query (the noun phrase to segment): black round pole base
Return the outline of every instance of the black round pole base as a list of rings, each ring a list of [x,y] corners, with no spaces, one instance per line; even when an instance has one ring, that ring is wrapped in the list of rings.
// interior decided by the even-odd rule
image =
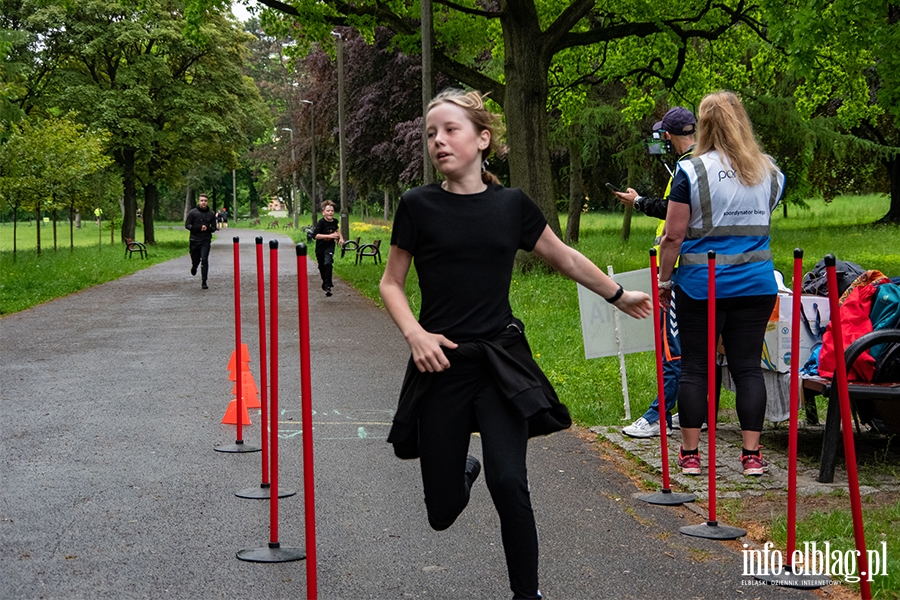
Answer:
[[[281,548],[279,544],[270,544],[265,547],[246,549],[241,550],[236,553],[236,557],[240,560],[251,562],[268,563],[275,563],[296,561],[307,558],[305,552],[298,548]]]
[[[696,500],[696,496],[692,494],[680,493],[674,493],[669,490],[661,490],[663,491],[643,495],[635,497],[639,500],[656,505],[678,506]]]
[[[709,539],[724,540],[730,540],[737,539],[747,534],[747,531],[740,528],[720,525],[715,521],[707,521],[706,523],[699,525],[686,526],[679,529],[680,533],[690,536]]]
[[[774,585],[799,589],[816,589],[831,584],[831,579],[823,575],[816,575],[800,574],[794,575],[789,567],[783,570],[779,575],[755,575],[754,579]]]
[[[265,485],[261,484],[260,486],[253,488],[248,488],[234,493],[237,497],[249,499],[271,499],[271,487],[267,484]],[[292,496],[296,494],[296,490],[279,488],[278,498],[283,498]]]
[[[257,452],[261,451],[262,448],[240,442],[236,442],[233,444],[214,447],[214,450],[218,452],[231,453],[242,453]]]

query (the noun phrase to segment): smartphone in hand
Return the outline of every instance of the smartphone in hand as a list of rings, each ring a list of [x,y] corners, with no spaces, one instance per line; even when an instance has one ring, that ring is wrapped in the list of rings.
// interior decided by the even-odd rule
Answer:
[[[612,184],[607,182],[605,185],[612,192],[622,192],[617,187]]]

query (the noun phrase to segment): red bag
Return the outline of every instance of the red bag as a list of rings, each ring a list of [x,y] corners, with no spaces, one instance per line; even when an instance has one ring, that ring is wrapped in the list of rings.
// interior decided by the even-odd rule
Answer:
[[[877,290],[875,285],[869,284],[854,287],[841,305],[840,312],[844,351],[854,341],[863,335],[872,331],[873,327],[870,318],[872,299]],[[833,378],[836,364],[832,319],[829,323],[823,337],[822,346],[819,357],[818,374],[823,377]],[[867,349],[857,360],[848,373],[848,381],[871,381],[875,368],[875,361]]]

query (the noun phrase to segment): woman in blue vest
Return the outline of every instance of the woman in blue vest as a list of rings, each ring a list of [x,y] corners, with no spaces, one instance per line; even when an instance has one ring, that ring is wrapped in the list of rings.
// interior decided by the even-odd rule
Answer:
[[[777,287],[769,243],[770,216],[784,192],[784,176],[757,144],[747,113],[735,93],[724,91],[707,95],[700,103],[698,114],[698,141],[692,158],[678,163],[668,207],[665,230],[660,248],[659,299],[665,307],[675,295],[682,345],[682,376],[678,395],[682,442],[678,463],[684,474],[700,474],[699,431],[707,413],[707,356],[708,250],[716,251],[716,332],[723,340],[728,366],[736,387],[736,406],[742,432],[742,467],[745,475],[761,476],[769,468],[758,451],[766,404],[766,392],[760,361],[766,326],[776,301]],[[672,281],[675,259],[679,258],[679,268]]]

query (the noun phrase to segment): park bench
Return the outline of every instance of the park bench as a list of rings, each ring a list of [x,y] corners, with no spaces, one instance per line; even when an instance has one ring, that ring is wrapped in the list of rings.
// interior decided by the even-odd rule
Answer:
[[[279,225],[277,220],[273,220],[267,227],[267,229],[277,229]]]
[[[282,228],[284,230],[292,229],[293,227],[293,223],[289,222],[288,222],[284,224]]]
[[[125,256],[132,259],[132,255],[136,252],[142,257],[140,258],[145,258],[148,256],[146,247],[143,243],[137,242],[129,238],[125,238]]]
[[[341,258],[343,258],[346,252],[351,250],[355,251],[359,249],[360,243],[360,237],[356,237],[355,240],[348,240],[344,242],[341,246]]]
[[[848,382],[848,393],[857,431],[860,431],[860,417],[863,413],[863,422],[871,423],[875,419],[879,419],[885,432],[900,433],[900,381]],[[819,476],[817,480],[822,483],[833,483],[837,451],[841,438],[841,422],[840,405],[837,386],[832,385],[832,380],[820,377],[804,378],[802,383],[805,405],[814,404],[814,397],[821,394],[829,399],[822,445]],[[880,344],[900,342],[900,329],[883,329],[871,332],[861,336],[847,347],[844,354],[847,372],[865,350]]]
[[[360,245],[356,251],[356,259],[355,264],[359,264],[361,260],[367,257],[372,257],[375,264],[379,264],[381,260],[380,248],[381,240],[376,238],[373,243]]]

